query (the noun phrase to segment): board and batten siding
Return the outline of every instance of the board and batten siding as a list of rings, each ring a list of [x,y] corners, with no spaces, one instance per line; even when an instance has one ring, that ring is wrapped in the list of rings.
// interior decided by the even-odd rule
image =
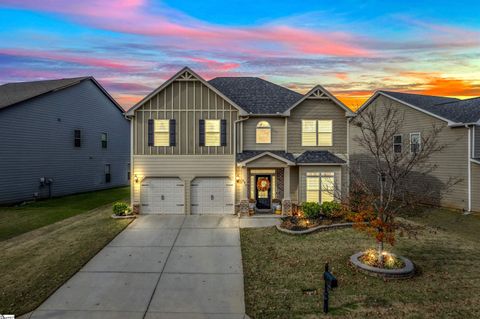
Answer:
[[[243,150],[285,150],[285,118],[270,118],[266,117],[264,118],[251,118],[243,122]],[[265,121],[269,123],[271,127],[271,143],[266,143],[256,144],[256,130],[257,124],[261,121]]]
[[[462,127],[456,128],[452,128],[448,127],[446,122],[438,119],[388,98],[380,95],[368,106],[367,110],[371,110],[375,109],[379,115],[385,110],[385,106],[392,106],[399,110],[399,116],[404,116],[404,120],[402,128],[400,132],[403,137],[403,148],[409,148],[409,133],[420,132],[426,134],[432,130],[433,125],[443,128],[438,137],[438,143],[446,147],[440,152],[436,153],[431,156],[431,162],[438,166],[430,175],[433,181],[445,184],[452,178],[459,179],[459,182],[441,195],[440,203],[442,206],[460,209],[468,209],[467,199],[468,191],[467,187],[468,157],[468,130]],[[352,162],[357,161],[359,155],[363,154],[367,154],[365,150],[359,146],[355,140],[355,136],[360,136],[360,129],[354,125],[350,125],[351,136],[350,153],[350,158]]]
[[[330,100],[318,99],[307,99],[292,110],[287,125],[288,130],[287,145],[288,152],[295,153],[301,153],[306,150],[326,150],[338,154],[347,154],[347,118],[343,109]],[[302,120],[332,120],[333,145],[329,147],[321,146],[302,146]]]
[[[233,133],[234,122],[238,119],[238,110],[201,82],[197,80],[176,80],[145,102],[135,111],[133,119],[134,142],[133,155],[225,155],[234,154]],[[225,119],[227,123],[227,145],[220,147],[199,147],[199,119]],[[176,146],[148,146],[148,119],[176,119]]]
[[[472,133],[473,137],[472,142],[473,143],[472,154],[474,158],[480,158],[480,125],[475,125],[472,129]]]
[[[54,92],[48,93],[0,110],[0,177],[2,181],[0,185],[0,203],[11,203],[34,199],[34,192],[41,198],[48,197],[48,186],[40,187],[40,177],[52,178],[52,196],[59,196],[120,186],[128,185],[127,175],[130,149],[130,135],[129,124],[120,111],[91,80],[83,80],[79,84]],[[74,147],[74,129],[82,130],[81,148]],[[111,164],[111,183],[105,183],[104,164]],[[108,133],[108,146],[105,150],[101,146],[101,133]]]
[[[133,203],[137,205],[140,201],[141,182],[144,178],[161,177],[177,177],[184,181],[185,187],[185,212],[190,212],[190,204],[191,206],[190,193],[191,181],[197,177],[227,177],[235,182],[235,164],[233,155],[164,155],[160,156],[140,155],[133,155],[134,168],[133,172],[139,179],[138,183],[132,182]]]

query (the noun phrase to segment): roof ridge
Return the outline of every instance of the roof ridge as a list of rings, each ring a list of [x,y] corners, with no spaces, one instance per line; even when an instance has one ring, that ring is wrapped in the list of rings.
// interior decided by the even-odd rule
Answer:
[[[455,101],[451,101],[442,103],[434,104],[434,106],[438,106],[447,104],[456,103],[460,102],[473,100],[478,99],[480,99],[480,97],[471,97],[473,98],[462,99],[458,99]]]
[[[1,86],[15,84],[29,84],[43,82],[59,81],[64,80],[82,80],[92,78],[94,77],[90,75],[88,76],[75,77],[63,78],[48,79],[42,80],[28,81],[10,82],[4,83],[0,85]]]
[[[410,93],[397,91],[379,90],[377,91],[389,94],[387,93],[395,93],[411,95],[421,96],[428,97],[432,97],[450,99],[454,99],[458,101],[461,101],[461,99],[450,97],[436,95],[432,95],[415,93]]]

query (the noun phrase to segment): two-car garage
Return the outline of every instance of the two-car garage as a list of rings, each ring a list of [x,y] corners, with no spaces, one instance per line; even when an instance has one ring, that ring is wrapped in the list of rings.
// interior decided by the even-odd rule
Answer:
[[[186,211],[185,207],[186,203],[190,202],[192,214],[214,214],[218,215],[234,213],[234,184],[228,177],[200,177],[193,179],[189,185],[179,178],[165,177],[157,177],[153,178],[147,178],[142,181],[140,190],[141,210],[143,214],[184,214]],[[187,193],[190,188],[190,194]]]

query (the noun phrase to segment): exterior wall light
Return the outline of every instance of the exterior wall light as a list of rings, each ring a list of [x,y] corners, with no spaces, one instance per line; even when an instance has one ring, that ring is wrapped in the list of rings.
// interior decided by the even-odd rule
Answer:
[[[137,183],[138,183],[139,179],[137,175],[135,173],[134,178],[134,182]]]

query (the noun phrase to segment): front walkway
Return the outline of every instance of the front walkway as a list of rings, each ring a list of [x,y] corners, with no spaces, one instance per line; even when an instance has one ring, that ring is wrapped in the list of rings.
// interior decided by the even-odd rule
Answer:
[[[188,319],[207,318],[242,319],[245,313],[242,264],[240,244],[239,225],[241,221],[237,217],[148,215],[139,217],[48,299],[34,312],[31,318],[149,318],[168,319],[183,318]]]

